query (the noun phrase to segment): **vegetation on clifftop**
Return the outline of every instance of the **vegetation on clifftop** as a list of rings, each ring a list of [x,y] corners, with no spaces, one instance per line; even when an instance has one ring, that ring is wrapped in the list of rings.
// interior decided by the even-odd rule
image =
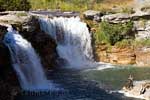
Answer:
[[[95,34],[96,43],[106,42],[111,44],[112,45],[113,45],[119,41],[123,41],[121,40],[126,39],[132,38],[132,35],[133,23],[134,22],[130,21],[126,23],[111,24],[105,21],[104,21],[100,23],[99,31]]]
[[[130,12],[130,10],[128,9],[131,4],[133,0],[125,0],[123,3],[122,0],[0,0],[0,11],[11,10],[9,11],[16,10],[23,10],[28,11],[29,9],[34,10],[38,10],[38,9],[42,10],[55,9],[59,9],[63,11],[79,11],[81,12],[89,9],[98,10],[104,12],[113,12],[112,9],[113,8],[118,8],[122,9],[123,12]]]
[[[5,10],[10,11],[16,11],[14,10],[21,11],[23,10],[28,11],[31,7],[30,2],[27,0],[0,0],[0,11],[7,11]],[[37,0],[35,0],[35,1],[36,1]]]
[[[126,0],[122,2],[122,0],[29,0],[32,6],[32,9],[35,10],[40,9],[44,10],[49,9],[59,9],[65,11],[84,11],[90,9],[102,11],[110,11],[111,9],[112,8],[118,6],[116,7],[123,8],[128,8],[127,6],[134,0]]]

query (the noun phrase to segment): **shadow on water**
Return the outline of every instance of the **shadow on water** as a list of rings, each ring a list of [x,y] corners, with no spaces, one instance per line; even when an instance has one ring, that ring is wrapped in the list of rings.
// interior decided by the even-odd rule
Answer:
[[[61,89],[56,91],[52,91],[48,93],[42,94],[38,96],[36,95],[30,96],[33,94],[29,95],[21,95],[17,96],[16,100],[136,100],[138,99],[128,98],[127,98],[119,94],[118,94],[115,93],[111,94],[100,88],[98,83],[94,81],[87,80],[79,73],[82,71],[78,70],[62,69],[58,69],[60,70],[50,71],[47,74],[49,79],[54,81],[53,82],[53,83],[60,84],[60,87],[64,89],[63,90]]]

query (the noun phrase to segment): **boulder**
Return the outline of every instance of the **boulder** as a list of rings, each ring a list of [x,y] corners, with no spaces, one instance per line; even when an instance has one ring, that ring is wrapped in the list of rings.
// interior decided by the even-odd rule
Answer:
[[[88,10],[83,13],[83,14],[85,18],[86,19],[90,20],[99,21],[101,20],[101,16],[103,15],[100,11]]]
[[[2,15],[0,17],[0,23],[11,24],[17,24],[22,23],[31,17],[27,12],[21,11],[14,11],[10,12],[5,12],[10,14]]]
[[[118,14],[105,15],[101,17],[102,21],[107,21],[111,23],[124,23],[129,21],[131,17],[130,16],[129,14],[121,13],[116,13]]]
[[[136,39],[139,39],[137,40],[141,39],[140,40],[143,39],[149,39],[150,37],[150,20],[140,20],[138,21],[134,21],[134,27],[136,28],[137,34],[135,35]]]

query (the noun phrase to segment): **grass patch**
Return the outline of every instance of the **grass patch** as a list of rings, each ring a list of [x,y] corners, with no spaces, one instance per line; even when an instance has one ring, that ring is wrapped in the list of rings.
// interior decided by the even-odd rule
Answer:
[[[20,13],[16,13],[16,16],[20,17],[23,16],[28,16],[28,14],[24,12]]]
[[[115,46],[119,47],[120,48],[124,48],[130,46],[132,46],[136,48],[141,47],[150,47],[150,39],[134,40],[132,39],[123,39],[123,40],[116,43]]]
[[[134,8],[128,7],[123,7],[121,12],[123,13],[132,14],[136,12],[132,9]]]
[[[80,11],[80,12],[90,9],[102,11],[104,12],[109,11],[114,7],[126,7],[130,5],[133,0],[126,0],[122,2],[122,0],[29,0],[31,4],[32,8],[32,10],[43,9],[41,10],[54,9],[58,9],[58,8],[62,10],[63,11]]]
[[[150,39],[144,39],[142,40],[135,40],[133,43],[134,46],[137,47],[144,47],[142,46],[150,47]]]
[[[123,40],[116,43],[115,46],[119,48],[123,48],[127,47],[132,46],[133,40],[129,39],[123,39]]]

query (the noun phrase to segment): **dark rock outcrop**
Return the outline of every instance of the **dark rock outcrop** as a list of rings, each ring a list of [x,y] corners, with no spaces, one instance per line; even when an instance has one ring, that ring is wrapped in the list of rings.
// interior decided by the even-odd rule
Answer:
[[[55,42],[56,41],[52,39],[51,36],[46,33],[42,31],[41,31],[39,23],[38,18],[37,18],[33,16],[31,18],[26,21],[22,24],[22,30],[20,31],[20,35],[21,33],[24,37],[25,38],[29,41],[30,41],[32,45],[39,55],[41,59],[42,63],[45,66],[43,67],[50,68],[55,67],[57,63],[56,64],[56,60],[58,56],[56,50],[56,46],[57,46]]]
[[[7,31],[7,27],[2,25],[0,25],[0,100],[13,100],[15,96],[16,96],[20,89],[19,85],[18,80],[14,71],[11,64],[10,54],[8,49],[4,44],[2,41],[2,40],[4,36]]]
[[[7,27],[5,26],[0,25],[0,40],[2,40],[4,36],[4,35],[7,31]]]
[[[9,51],[7,47],[3,44],[1,40],[0,41],[0,100],[13,100],[14,96],[16,96],[20,89],[18,81],[15,73],[11,65],[11,63]]]

